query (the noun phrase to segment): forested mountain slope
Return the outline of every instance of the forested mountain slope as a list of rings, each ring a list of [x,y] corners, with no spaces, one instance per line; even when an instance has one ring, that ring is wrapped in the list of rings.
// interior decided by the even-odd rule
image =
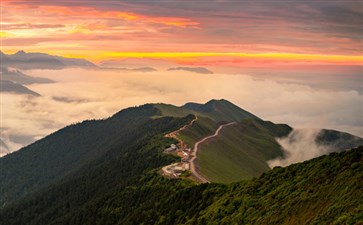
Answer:
[[[115,157],[120,153],[111,151],[116,148],[121,150],[130,148],[135,143],[140,142],[147,136],[158,134],[175,129],[178,125],[182,125],[194,116],[185,117],[188,119],[174,119],[170,117],[165,117],[155,120],[150,117],[160,113],[154,106],[149,104],[144,106],[126,109],[105,120],[100,120],[86,121],[66,127],[18,151],[1,158],[0,159],[0,206],[16,200],[33,191],[46,186],[55,181],[84,167],[97,160],[101,160],[105,157],[111,158]]]
[[[148,133],[144,128],[150,126],[160,119],[164,122],[178,120],[167,117],[182,118],[188,116],[177,124],[181,126],[194,118],[193,114],[198,114],[198,120],[178,135],[191,147],[200,139],[213,133],[222,122],[219,116],[212,120],[213,116],[225,112],[224,119],[236,119],[239,125],[223,130],[220,137],[207,143],[202,148],[210,148],[210,151],[202,151],[201,160],[202,171],[214,181],[223,182],[230,182],[253,177],[269,169],[266,165],[266,160],[282,155],[282,150],[273,138],[285,136],[292,130],[286,125],[279,125],[264,121],[241,109],[236,110],[232,113],[236,106],[225,100],[212,100],[204,104],[189,103],[182,107],[163,104],[148,104],[123,110],[108,119],[87,121],[66,127],[16,152],[0,158],[0,206],[13,202],[36,190],[46,187],[52,183],[57,181],[65,176],[72,176],[80,169],[89,167],[91,163],[107,156],[111,158],[116,155],[109,150],[116,147],[122,149],[143,138]],[[339,143],[338,147],[353,147],[363,140],[348,134],[335,131],[324,130],[317,141],[324,143]],[[209,165],[213,165],[216,157],[223,164],[217,167],[219,173],[211,172]],[[166,133],[166,130],[160,130],[156,128],[149,129],[152,134]],[[257,165],[250,168],[250,163],[245,163],[247,159]],[[172,123],[168,129],[176,128]],[[239,122],[237,118],[244,118]],[[224,175],[227,179],[221,179]],[[243,175],[239,172],[243,170]]]
[[[341,221],[349,222],[349,217],[357,221],[362,207],[357,201],[361,196],[362,148],[338,154],[334,154],[285,168],[276,168],[269,172],[265,161],[284,154],[274,138],[287,136],[292,128],[282,124],[274,124],[249,115],[240,110],[235,114],[227,112],[225,116],[215,116],[221,113],[226,100],[212,100],[212,110],[205,114],[199,105],[188,105],[190,109],[162,104],[148,104],[123,110],[107,119],[87,121],[66,127],[16,152],[0,158],[0,224],[8,225],[15,224],[146,224],[224,224],[238,223],[263,224],[270,221],[280,224],[298,221]],[[184,126],[195,119],[196,114],[198,119],[179,134],[189,146],[214,132],[222,123],[235,120],[235,124],[220,132],[220,136],[207,142],[202,152],[219,157],[206,157],[200,154],[202,169],[209,170],[207,163],[220,161],[225,162],[218,166],[221,173],[208,173],[212,181],[223,182],[240,181],[229,185],[217,184],[208,184],[200,185],[187,179],[177,180],[169,180],[160,175],[160,168],[181,159],[164,153],[164,149],[177,141],[163,136]],[[340,143],[342,137],[350,142],[340,146],[355,146],[361,139],[348,134],[332,131],[324,131],[317,141],[324,143]],[[229,177],[227,181],[220,178],[236,169],[230,167],[238,160],[237,170],[244,170],[248,172],[247,176]],[[247,181],[239,180],[260,177]],[[308,209],[300,209],[304,206],[309,205]],[[250,161],[258,165],[252,167]]]
[[[163,142],[161,139],[154,139],[147,146],[135,148],[134,154],[123,156],[111,161],[106,165],[87,171],[84,175],[53,186],[12,206],[0,211],[0,224],[83,224],[237,224],[358,224],[363,222],[362,184],[363,174],[363,147],[340,153],[334,153],[301,163],[292,165],[285,168],[276,168],[250,181],[235,183],[229,185],[215,184],[194,185],[184,180],[169,180],[157,175],[157,171],[152,169],[158,167],[158,157],[146,166],[144,163],[138,166],[124,163],[137,159],[142,159],[148,156],[153,157]]]

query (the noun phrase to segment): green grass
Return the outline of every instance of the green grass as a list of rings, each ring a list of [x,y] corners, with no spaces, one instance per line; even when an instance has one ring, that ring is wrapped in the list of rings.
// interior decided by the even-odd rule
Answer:
[[[230,185],[228,191],[205,210],[200,213],[201,217],[189,222],[188,224],[281,224],[353,224],[363,224],[363,208],[362,199],[363,195],[362,188],[363,168],[362,147],[339,154],[335,153],[310,160],[302,163],[294,164],[284,168],[277,167],[255,179],[244,183],[237,183]]]
[[[258,117],[225,100],[212,100],[203,105],[201,104],[196,104],[191,107],[192,102],[185,106],[179,107],[168,104],[158,103],[160,104],[154,104],[155,107],[161,111],[161,115],[155,116],[155,118],[163,116],[184,117],[189,114],[194,114],[198,116],[205,117],[209,118],[217,122],[235,121],[239,122],[245,119],[259,119]]]
[[[195,113],[191,110],[185,108],[179,107],[173,105],[160,103],[159,104],[155,104],[155,107],[161,111],[161,115],[157,117],[169,116],[176,117],[184,117],[190,114],[194,114]]]
[[[196,142],[200,140],[209,135],[214,134],[218,127],[217,123],[212,120],[208,118],[202,117],[198,117],[198,120],[195,121],[192,126],[187,127],[184,131],[183,129],[179,134],[179,136],[189,147],[193,148],[195,143]]]
[[[191,126],[179,133],[179,137],[190,147],[193,148],[195,143],[203,138],[213,134],[218,128],[221,121],[238,121],[240,125],[225,128],[219,137],[209,141],[201,146],[201,152],[199,157],[199,161],[202,173],[212,181],[226,183],[254,177],[270,169],[265,161],[282,155],[282,151],[274,138],[285,136],[291,131],[291,127],[282,124],[280,125],[270,122],[261,120],[253,115],[226,101],[219,101],[213,100],[204,105],[197,105],[193,106],[189,104],[190,108],[186,107],[178,107],[166,104],[155,104],[155,107],[160,110],[160,116],[165,116],[182,117],[190,114],[194,114],[198,116],[198,120]]]
[[[201,112],[205,113],[208,117],[212,118],[216,121],[235,121],[239,122],[243,120],[244,119],[259,119],[258,117],[242,109],[228,101],[221,99],[223,100],[212,100],[207,103],[201,108]]]
[[[253,123],[249,122],[228,126],[222,129],[219,136],[206,142],[201,145],[198,157],[198,161],[201,168],[201,172],[209,179],[214,182],[228,183],[257,176],[270,169],[266,161],[275,157],[282,155],[282,150],[272,134],[262,127],[258,127],[260,122]]]
[[[159,104],[155,104],[155,106],[161,113],[161,115],[155,116],[154,117],[154,118],[158,118],[166,116],[177,117],[184,117],[190,114],[196,115],[199,117],[203,117],[208,118],[213,121],[213,117],[208,115],[208,114],[190,109],[182,107],[178,107],[173,105],[160,103]]]

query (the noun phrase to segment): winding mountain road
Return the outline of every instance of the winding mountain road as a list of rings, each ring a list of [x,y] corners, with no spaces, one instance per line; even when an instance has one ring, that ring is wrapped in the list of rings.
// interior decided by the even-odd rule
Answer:
[[[199,172],[196,165],[197,155],[199,149],[198,148],[202,143],[206,141],[219,135],[219,133],[224,127],[229,126],[233,124],[236,124],[236,122],[231,122],[231,123],[220,125],[213,135],[208,136],[195,143],[194,148],[191,155],[192,155],[192,159],[191,157],[190,162],[191,173],[198,179],[202,182],[205,183],[209,183],[209,181],[201,174]]]
[[[187,124],[179,129],[170,133],[165,135],[165,137],[173,138],[177,140],[179,143],[181,149],[185,149],[186,147],[186,146],[183,140],[180,139],[177,135],[179,132],[185,129],[190,126],[198,119],[197,115],[193,115],[196,117],[188,124]]]

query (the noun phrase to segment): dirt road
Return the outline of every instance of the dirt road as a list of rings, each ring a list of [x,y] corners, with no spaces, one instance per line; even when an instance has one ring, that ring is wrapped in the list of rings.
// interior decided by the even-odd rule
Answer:
[[[208,140],[217,136],[221,130],[221,129],[225,127],[236,123],[237,122],[233,122],[226,124],[219,126],[219,127],[214,134],[206,137],[199,141],[195,143],[194,148],[191,155],[192,155],[192,159],[191,157],[190,162],[191,173],[198,179],[202,182],[205,183],[209,182],[206,178],[201,175],[197,168],[196,164],[198,149],[199,151],[198,147],[204,142]]]
[[[187,124],[179,129],[170,133],[165,135],[165,137],[173,138],[177,140],[179,144],[181,149],[185,149],[186,147],[186,146],[183,140],[180,139],[177,135],[179,132],[187,128],[187,127],[192,125],[198,118],[195,114],[195,119],[194,119],[188,124]]]

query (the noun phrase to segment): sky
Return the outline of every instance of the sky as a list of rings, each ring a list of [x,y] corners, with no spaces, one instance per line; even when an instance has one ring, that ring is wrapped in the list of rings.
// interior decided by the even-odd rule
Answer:
[[[66,69],[62,70],[27,70],[25,74],[52,79],[56,83],[25,85],[30,89],[39,93],[41,97],[34,97],[1,92],[1,140],[7,144],[10,150],[1,149],[0,156],[37,140],[65,126],[87,119],[106,118],[124,108],[151,102],[162,102],[181,105],[187,102],[204,103],[211,99],[226,99],[264,119],[279,123],[286,123],[297,128],[326,128],[344,131],[363,137],[363,66],[362,45],[363,1],[355,0],[261,0],[257,1],[219,0],[124,0],[88,1],[48,0],[0,0],[0,38],[1,51],[9,55],[23,49],[27,52],[39,52],[68,57],[86,58],[98,65],[132,68],[150,66],[157,71],[146,73],[141,71],[119,70]],[[169,67],[204,67],[214,72],[213,74],[200,74],[189,71],[168,71]]]
[[[363,2],[356,0],[316,0],[312,1],[286,0],[259,1],[215,0],[147,0],[108,0],[104,1],[86,0],[71,1],[67,0],[14,0],[1,0],[1,24],[2,50],[10,54],[21,49],[32,52],[43,52],[66,56],[81,57],[98,62],[111,59],[136,58],[162,58],[185,64],[229,66],[258,66],[262,63],[272,66],[318,64],[362,65],[362,36]]]

